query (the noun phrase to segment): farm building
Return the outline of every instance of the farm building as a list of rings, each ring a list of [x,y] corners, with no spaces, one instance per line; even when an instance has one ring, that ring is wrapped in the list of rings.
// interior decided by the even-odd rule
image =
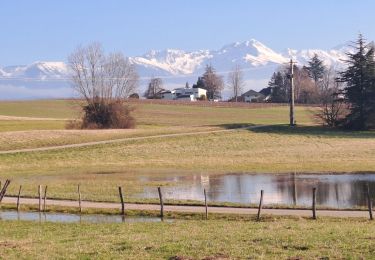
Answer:
[[[206,97],[206,90],[201,88],[175,88],[177,89],[163,91],[160,94],[161,99],[172,100],[182,100],[187,101],[185,100],[195,101],[202,97],[202,96]]]
[[[242,96],[244,102],[263,102],[266,97],[262,94],[253,90],[250,90],[241,95],[241,98]]]

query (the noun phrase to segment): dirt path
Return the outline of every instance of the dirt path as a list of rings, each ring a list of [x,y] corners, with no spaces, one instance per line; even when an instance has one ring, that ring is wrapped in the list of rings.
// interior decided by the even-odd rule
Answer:
[[[350,217],[357,218],[368,218],[370,214],[366,211],[334,210],[317,210],[317,216],[334,217],[346,218]],[[312,217],[312,210],[290,209],[263,209],[261,214],[283,216],[287,216]],[[257,214],[257,209],[253,208],[216,207],[209,207],[207,212],[212,213],[235,214],[252,215]],[[197,213],[204,213],[206,209],[202,206],[188,206],[164,205],[164,212],[174,212]],[[82,208],[111,209],[120,209],[121,207],[120,203],[91,202],[87,201],[82,201]],[[159,211],[161,206],[153,204],[130,204],[126,203],[125,208],[129,210],[142,210]],[[49,205],[67,207],[78,207],[78,201],[62,200],[55,200],[47,199],[46,204]],[[38,205],[39,201],[38,199],[28,198],[20,198],[20,205]],[[14,204],[16,203],[16,197],[4,197],[3,202]]]
[[[74,148],[90,146],[103,144],[120,143],[118,142],[131,141],[144,140],[158,138],[178,137],[183,136],[190,136],[206,134],[220,133],[225,132],[236,131],[242,129],[253,129],[266,126],[264,125],[256,125],[256,126],[228,129],[213,130],[205,131],[193,132],[189,132],[169,134],[165,134],[155,135],[140,137],[132,137],[117,139],[90,142],[64,145],[54,146],[35,148],[16,149],[14,150],[0,151],[0,155],[3,154],[10,154],[30,152],[36,152],[43,151],[56,150],[70,148]]]

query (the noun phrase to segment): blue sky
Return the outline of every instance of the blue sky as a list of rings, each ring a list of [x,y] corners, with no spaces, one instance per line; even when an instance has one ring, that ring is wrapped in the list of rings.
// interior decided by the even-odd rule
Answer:
[[[142,0],[125,1],[105,0],[100,1],[90,0],[64,0],[59,1],[35,0],[0,0],[0,26],[1,30],[0,47],[0,66],[22,64],[27,64],[37,60],[65,60],[67,56],[77,45],[97,41],[101,42],[107,51],[121,51],[130,56],[140,55],[151,49],[179,48],[188,50],[205,49],[217,49],[228,43],[254,38],[274,49],[280,51],[288,47],[297,49],[306,48],[320,48],[327,49],[350,40],[354,40],[359,32],[363,33],[368,40],[375,40],[375,1],[367,0],[356,1],[352,0],[282,0],[264,0],[260,1],[242,0]]]

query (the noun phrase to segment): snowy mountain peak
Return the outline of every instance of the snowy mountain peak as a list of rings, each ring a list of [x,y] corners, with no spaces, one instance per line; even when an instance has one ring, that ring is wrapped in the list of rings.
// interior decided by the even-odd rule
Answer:
[[[154,70],[154,73],[162,71],[162,74],[169,73],[173,75],[182,74],[189,74],[193,73],[196,69],[202,62],[204,60],[210,56],[210,51],[203,51],[187,52],[183,50],[171,49],[167,49],[162,51],[157,51],[153,50],[149,52],[142,56],[131,58],[130,57],[130,61],[139,67],[144,67],[141,70],[149,69],[150,71]]]
[[[141,79],[141,87],[145,86],[150,77],[162,77],[166,88],[182,86],[188,81],[192,84],[204,71],[205,65],[210,64],[225,78],[237,63],[244,71],[244,77],[248,84],[244,89],[254,89],[258,90],[266,86],[271,75],[278,67],[289,62],[292,57],[301,66],[305,65],[317,53],[327,66],[333,66],[338,70],[345,66],[346,53],[353,50],[348,44],[337,46],[329,50],[312,49],[300,50],[288,49],[280,54],[254,38],[246,41],[228,44],[217,50],[208,50],[188,51],[176,49],[152,50],[141,56],[130,57],[129,61],[135,65]],[[21,91],[26,96],[51,97],[64,96],[59,94],[55,94],[57,88],[62,89],[67,92],[66,96],[72,96],[69,84],[69,70],[67,65],[63,62],[38,61],[28,65],[12,66],[0,68],[0,89],[10,97],[19,96]],[[37,89],[39,94],[34,94]],[[7,90],[12,87],[12,91]],[[42,93],[50,93],[49,95]]]
[[[2,69],[5,73],[4,77],[23,78],[54,78],[65,77],[68,73],[68,66],[63,62],[55,62],[37,61],[29,65],[13,66],[6,67]]]
[[[282,56],[281,54],[277,53],[265,45],[254,39],[246,41],[242,42],[236,42],[225,46],[217,52],[220,55],[225,55],[227,60],[228,59],[232,60],[233,62],[242,63],[242,65],[251,66],[256,66],[254,67],[265,65],[272,63],[279,64],[283,63],[288,59]]]

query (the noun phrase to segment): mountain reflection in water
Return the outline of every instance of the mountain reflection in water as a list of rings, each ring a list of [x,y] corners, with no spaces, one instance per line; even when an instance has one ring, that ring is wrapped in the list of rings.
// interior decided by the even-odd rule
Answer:
[[[366,184],[369,184],[371,192],[371,199],[375,198],[375,173],[354,173],[352,174],[236,174],[214,175],[201,175],[197,174],[181,176],[150,177],[146,176],[140,177],[145,181],[159,181],[168,182],[170,185],[163,187],[163,191],[165,199],[186,200],[196,200],[203,201],[203,189],[205,188],[207,192],[208,200],[212,202],[229,202],[246,204],[259,202],[260,190],[264,189],[264,203],[267,205],[274,204],[278,204],[302,206],[310,206],[312,198],[312,188],[317,187],[317,204],[323,206],[337,208],[349,208],[367,205],[366,192]],[[137,197],[150,198],[157,198],[157,191],[155,187],[148,187]]]

